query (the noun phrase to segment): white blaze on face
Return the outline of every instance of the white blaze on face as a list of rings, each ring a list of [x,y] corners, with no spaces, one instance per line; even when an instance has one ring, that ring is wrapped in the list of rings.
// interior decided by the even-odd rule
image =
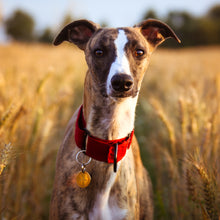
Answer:
[[[124,30],[119,30],[118,35],[114,42],[115,43],[116,53],[116,58],[114,62],[112,64],[110,68],[109,74],[107,80],[107,94],[109,95],[111,92],[111,80],[114,75],[119,73],[123,73],[129,75],[131,75],[129,62],[126,55],[125,50],[125,46],[128,41],[127,37]]]

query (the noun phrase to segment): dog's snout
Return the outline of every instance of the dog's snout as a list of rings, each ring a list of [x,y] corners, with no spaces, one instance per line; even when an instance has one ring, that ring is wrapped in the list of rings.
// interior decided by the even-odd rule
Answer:
[[[113,89],[117,92],[126,92],[130,90],[133,86],[133,80],[131,76],[126,74],[117,74],[113,76],[111,80],[111,84]]]

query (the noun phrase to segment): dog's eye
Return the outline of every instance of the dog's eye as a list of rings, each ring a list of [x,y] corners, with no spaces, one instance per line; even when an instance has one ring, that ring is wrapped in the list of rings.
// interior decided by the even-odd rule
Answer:
[[[144,51],[141,49],[136,49],[134,54],[136,58],[137,57],[138,58],[144,55]]]
[[[103,50],[99,49],[96,49],[98,50],[94,50],[96,51],[94,52],[97,57],[102,57],[104,54]]]

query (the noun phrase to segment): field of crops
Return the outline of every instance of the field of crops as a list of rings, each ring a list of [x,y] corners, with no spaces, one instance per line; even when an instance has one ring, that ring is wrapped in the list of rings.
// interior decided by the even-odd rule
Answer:
[[[203,219],[218,220],[220,215],[220,57],[220,47],[171,50],[163,49],[155,51],[143,82],[138,104],[137,111],[135,132],[140,144],[143,161],[149,172],[153,183],[155,210],[155,220],[180,220]],[[49,205],[53,182],[56,154],[63,137],[65,126],[76,108],[81,102],[84,77],[87,68],[83,53],[74,47],[66,44],[59,47],[40,45],[11,44],[13,45],[0,45],[0,219],[29,219],[38,220],[48,219]]]

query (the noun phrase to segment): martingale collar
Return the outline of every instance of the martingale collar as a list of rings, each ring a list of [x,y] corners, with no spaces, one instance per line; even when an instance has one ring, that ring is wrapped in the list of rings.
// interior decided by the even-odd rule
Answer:
[[[83,116],[83,106],[81,106],[78,114],[75,126],[75,141],[77,146],[83,150],[85,150],[85,154],[90,157],[96,160],[112,164],[113,162],[114,166],[114,172],[118,171],[117,170],[117,162],[119,162],[125,156],[127,149],[129,149],[131,144],[134,132],[134,130],[127,136],[124,138],[113,140],[105,140],[92,136],[86,128],[86,123]]]

